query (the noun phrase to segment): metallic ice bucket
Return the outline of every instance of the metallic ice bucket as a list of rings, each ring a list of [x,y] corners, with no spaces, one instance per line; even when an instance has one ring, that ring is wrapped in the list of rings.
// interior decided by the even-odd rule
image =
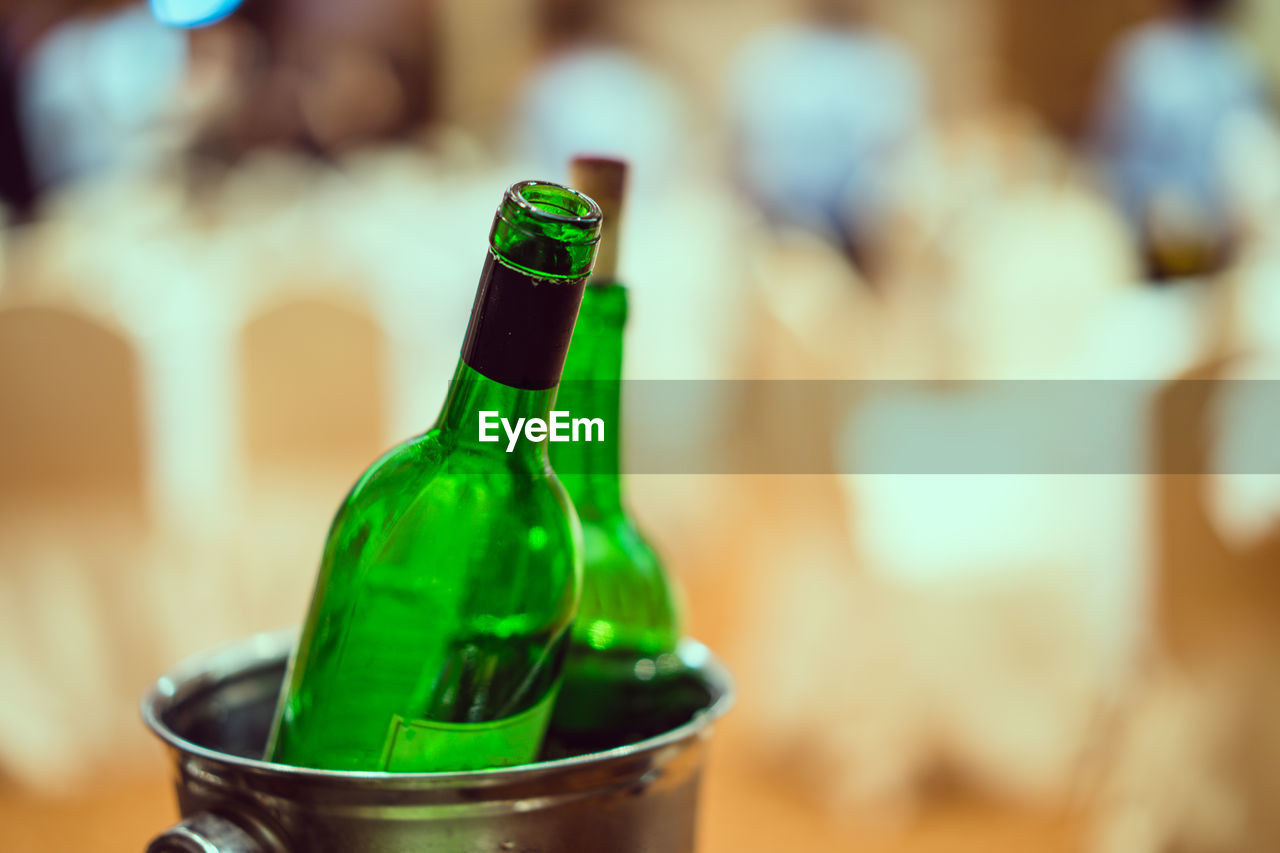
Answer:
[[[473,772],[408,774],[318,771],[259,761],[295,632],[257,635],[235,645],[193,658],[158,680],[142,702],[145,723],[168,745],[176,773],[175,783],[182,821],[154,838],[147,853],[330,853],[508,853],[690,853],[694,848],[698,785],[711,725],[732,704],[731,678],[704,646],[687,640],[678,654],[699,672],[708,694],[706,707],[686,723],[649,739],[605,751],[518,767]]]

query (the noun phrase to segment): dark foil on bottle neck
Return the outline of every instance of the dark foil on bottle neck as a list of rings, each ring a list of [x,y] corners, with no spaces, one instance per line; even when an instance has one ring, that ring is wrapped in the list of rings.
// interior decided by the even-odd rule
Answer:
[[[502,264],[491,251],[487,256],[461,355],[464,363],[488,378],[511,387],[527,390],[545,390],[558,385],[580,306],[586,278],[567,280],[540,279]]]

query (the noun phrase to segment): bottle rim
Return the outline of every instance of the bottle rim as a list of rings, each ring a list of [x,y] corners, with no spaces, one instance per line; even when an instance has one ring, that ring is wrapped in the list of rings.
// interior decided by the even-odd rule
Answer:
[[[595,260],[603,225],[603,213],[597,203],[584,193],[554,182],[542,180],[525,180],[511,185],[504,194],[495,216],[490,235],[490,247],[505,264],[539,278],[575,280],[589,275]]]
[[[584,225],[590,230],[603,220],[603,213],[595,200],[575,189],[550,181],[532,179],[518,182],[507,189],[506,198],[534,218],[550,220],[559,223]],[[569,212],[560,201],[564,199],[574,201],[576,213]],[[593,231],[595,239],[599,238],[598,228]]]

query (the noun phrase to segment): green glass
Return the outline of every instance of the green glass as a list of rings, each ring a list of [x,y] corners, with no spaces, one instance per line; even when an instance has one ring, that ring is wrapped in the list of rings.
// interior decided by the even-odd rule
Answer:
[[[556,185],[527,182],[510,188],[499,208],[463,352],[438,420],[429,431],[386,452],[356,483],[333,520],[312,600],[284,688],[266,753],[269,761],[336,770],[448,771],[520,764],[536,758],[555,699],[580,585],[581,535],[572,505],[549,467],[545,442],[521,440],[509,454],[506,441],[482,443],[478,426],[481,411],[495,411],[508,419],[547,417],[586,275],[590,272],[600,225],[599,209],[586,197]],[[552,313],[502,316],[502,306],[521,293],[556,297]],[[529,362],[545,365],[541,381],[508,379]],[[503,321],[532,323],[532,327],[496,328]],[[538,323],[559,323],[548,333]]]
[[[592,280],[586,289],[555,406],[575,417],[602,418],[606,425],[604,441],[556,443],[551,458],[574,503],[582,526],[584,563],[582,595],[553,724],[557,739],[569,751],[588,749],[662,731],[669,717],[677,724],[687,719],[688,709],[679,698],[684,673],[673,651],[682,633],[678,600],[661,560],[625,508],[620,475],[620,429],[623,338],[628,308],[628,290],[618,282]]]

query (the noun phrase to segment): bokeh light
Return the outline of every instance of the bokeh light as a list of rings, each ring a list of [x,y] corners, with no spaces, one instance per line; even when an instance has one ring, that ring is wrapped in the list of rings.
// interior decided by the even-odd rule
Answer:
[[[243,0],[150,0],[151,9],[157,20],[166,25],[185,28],[199,27],[214,23],[225,18],[236,10]]]

